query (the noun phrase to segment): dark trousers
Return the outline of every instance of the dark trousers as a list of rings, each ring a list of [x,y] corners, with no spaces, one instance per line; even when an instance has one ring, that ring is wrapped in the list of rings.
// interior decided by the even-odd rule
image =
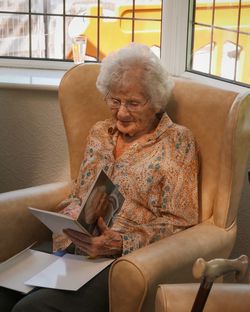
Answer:
[[[77,291],[56,290],[56,289],[39,288],[32,291],[28,295],[23,295],[16,291],[0,288],[0,311],[3,312],[50,312],[54,311],[61,312],[109,312],[108,287],[108,281],[109,267],[101,272]]]
[[[109,266],[84,285],[78,291],[71,291],[42,288],[33,289],[30,293],[24,295],[19,292],[0,287],[0,312],[53,312],[109,312],[109,306],[108,283],[108,278],[110,266]],[[48,252],[51,252],[51,244],[46,243],[46,244],[38,246],[37,250]]]

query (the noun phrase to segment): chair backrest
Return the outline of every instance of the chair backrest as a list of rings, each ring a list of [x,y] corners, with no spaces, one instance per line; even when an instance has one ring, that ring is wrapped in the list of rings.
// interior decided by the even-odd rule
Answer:
[[[185,79],[175,79],[173,94],[167,109],[169,115],[173,121],[187,127],[194,133],[200,152],[200,179],[199,183],[200,221],[210,219],[217,225],[225,228],[231,226],[236,218],[245,171],[250,140],[250,100],[248,95],[243,95],[198,83]],[[95,83],[100,68],[100,64],[82,64],[74,67],[67,72],[61,82],[59,89],[59,98],[67,136],[70,156],[71,177],[76,179],[86,142],[86,136],[91,126],[97,121],[109,117],[110,113],[96,87]]]
[[[250,99],[248,94],[241,94],[209,86],[185,79],[176,79],[172,100],[168,106],[168,113],[174,122],[184,125],[193,131],[200,151],[200,179],[199,183],[200,207],[201,211],[200,215],[201,221],[206,220],[213,215],[213,222],[222,227],[228,227],[235,221],[243,183],[250,142],[249,131],[250,133]]]
[[[110,113],[101,95],[96,87],[96,79],[99,72],[100,65],[95,63],[91,64],[80,64],[68,70],[61,81],[59,88],[59,101],[65,126],[68,143],[70,162],[71,178],[75,179],[78,174],[80,163],[81,163],[86,142],[86,137],[92,125],[99,120],[103,120],[109,117]]]

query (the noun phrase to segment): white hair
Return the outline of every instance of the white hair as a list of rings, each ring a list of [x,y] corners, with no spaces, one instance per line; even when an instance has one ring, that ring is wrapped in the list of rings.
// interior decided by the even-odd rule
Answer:
[[[99,91],[105,96],[110,90],[115,88],[119,85],[123,78],[124,73],[129,70],[140,69],[141,76],[139,76],[139,82],[146,95],[150,98],[150,102],[158,109],[165,110],[167,104],[170,96],[173,85],[173,82],[168,73],[163,66],[159,58],[152,52],[148,46],[136,43],[132,43],[115,52],[110,53],[102,62],[100,72],[97,79],[96,85]]]

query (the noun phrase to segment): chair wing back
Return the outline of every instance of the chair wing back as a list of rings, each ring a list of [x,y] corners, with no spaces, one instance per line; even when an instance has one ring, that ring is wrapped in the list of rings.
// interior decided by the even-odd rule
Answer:
[[[246,94],[240,94],[205,85],[184,79],[176,79],[172,98],[167,109],[170,116],[174,122],[184,125],[193,131],[198,145],[200,156],[199,199],[200,203],[200,221],[208,220],[213,214],[213,220],[216,225],[225,228],[231,226],[235,220],[239,203],[244,177],[246,166],[250,141],[250,97]]]
[[[193,132],[196,138],[200,153],[200,162],[201,162],[199,187],[200,213],[200,221],[208,220],[212,215],[216,224],[222,227],[229,227],[235,220],[239,203],[248,154],[250,125],[249,97],[232,92],[182,79],[176,79],[172,97],[167,109],[168,113],[173,121],[186,126]],[[67,72],[61,82],[59,89],[59,100],[64,121],[69,148],[71,175],[72,179],[76,178],[83,155],[87,134],[90,128],[96,121],[104,119],[111,115],[96,87],[96,79],[100,69],[100,64],[82,64],[74,67]]]
[[[99,64],[82,64],[74,67],[67,71],[60,83],[59,90],[59,101],[64,122],[68,144],[70,162],[71,178],[74,179],[77,177],[80,164],[83,157],[83,154],[86,142],[86,137],[92,125],[99,120],[107,119],[110,114],[109,110],[106,106],[101,95],[96,87],[96,79],[99,72]]]

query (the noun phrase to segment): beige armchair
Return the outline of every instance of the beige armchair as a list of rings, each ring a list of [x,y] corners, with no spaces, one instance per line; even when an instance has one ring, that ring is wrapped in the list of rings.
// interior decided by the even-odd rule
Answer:
[[[202,257],[207,260],[217,257],[227,258],[233,247],[236,235],[236,219],[243,181],[246,170],[246,164],[250,139],[250,96],[202,85],[188,80],[176,79],[172,98],[168,108],[169,115],[176,122],[184,125],[192,130],[197,140],[200,151],[201,169],[199,186],[200,220],[198,225],[120,258],[113,263],[110,273],[110,312],[120,312],[153,311],[157,285],[167,283],[192,282],[192,265],[197,258]],[[93,123],[110,115],[101,96],[96,89],[95,82],[99,69],[99,64],[83,64],[75,67],[67,72],[61,82],[59,90],[59,100],[65,125],[69,148],[71,175],[72,179],[76,178],[82,157],[87,132]],[[39,208],[52,210],[70,192],[70,182],[65,182],[36,187],[29,189],[0,194],[0,252],[1,260],[5,259],[25,247],[35,239],[42,240],[49,235],[48,231],[27,212],[27,206],[32,205]]]
[[[250,284],[218,284],[213,284],[218,278],[224,275],[235,273],[235,280],[239,282],[248,277],[248,258],[245,254],[239,257],[239,258],[230,260],[228,259],[214,259],[207,261],[201,258],[197,259],[193,266],[193,276],[200,280],[200,284],[196,283],[176,284],[171,284],[159,285],[156,293],[155,308],[155,312],[198,312],[202,311],[207,312],[219,312],[223,311],[230,312],[243,312],[250,311]]]
[[[206,312],[245,312],[250,311],[250,284],[240,284],[228,283],[226,284],[214,284],[209,295],[205,306],[203,311]],[[171,284],[159,285],[156,296],[155,308],[155,312],[191,312],[194,301],[199,288],[199,283],[191,283],[189,284]]]

